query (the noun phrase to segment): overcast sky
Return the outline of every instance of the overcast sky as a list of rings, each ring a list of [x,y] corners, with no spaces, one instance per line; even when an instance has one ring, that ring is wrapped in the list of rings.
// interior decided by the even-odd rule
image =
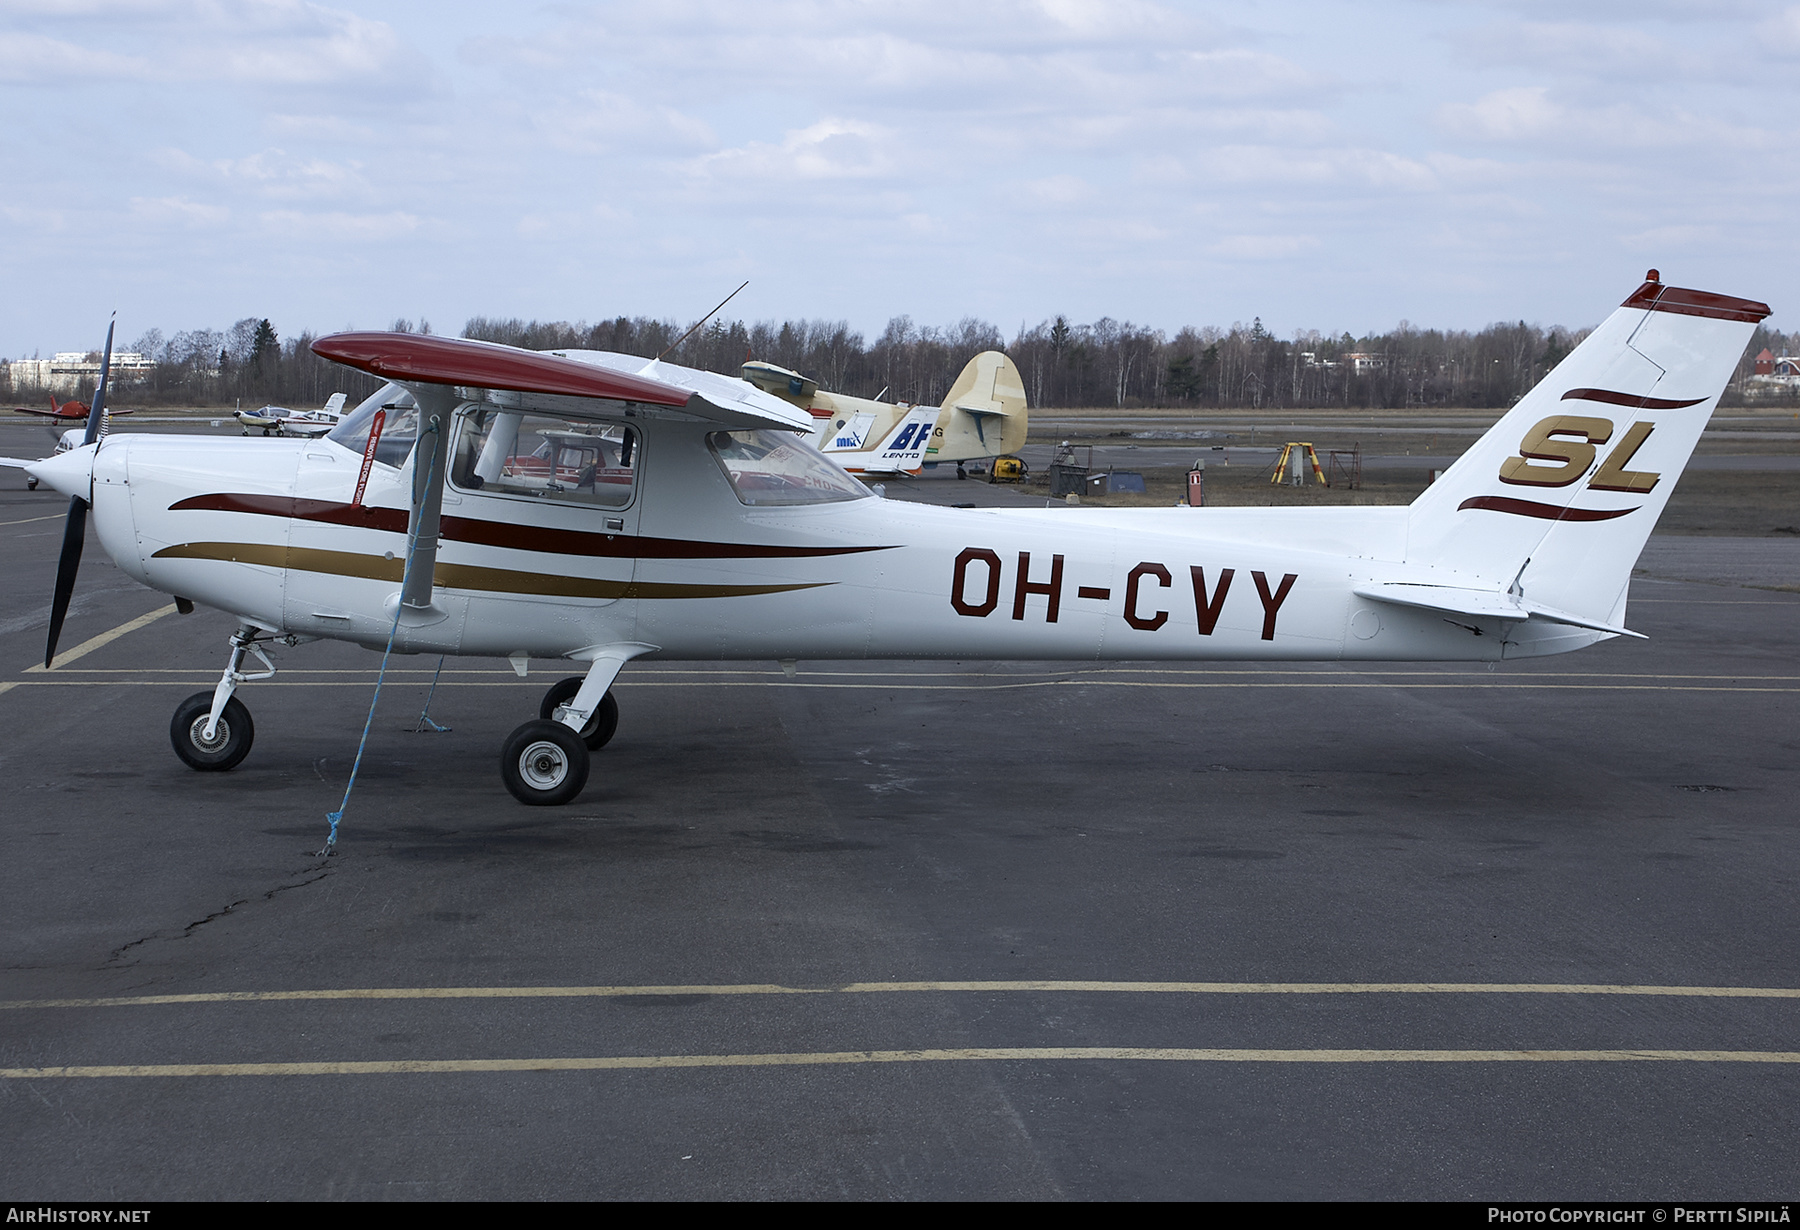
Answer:
[[[453,333],[473,314],[593,320],[626,313],[691,320],[748,277],[730,316],[843,318],[872,336],[900,313],[931,325],[976,315],[1011,332],[1060,312],[1083,322],[1105,315],[1162,328],[1261,319],[1274,330],[1378,331],[1399,322],[1474,328],[1497,319],[1594,324],[1655,264],[1671,282],[1768,300],[1782,328],[1794,273],[1800,6],[1715,0],[1159,3],[1142,0],[820,0],[549,4],[159,0],[0,0],[0,105],[7,187],[0,201],[0,356],[97,346],[114,306],[124,339],[268,315],[283,334],[422,319]]]

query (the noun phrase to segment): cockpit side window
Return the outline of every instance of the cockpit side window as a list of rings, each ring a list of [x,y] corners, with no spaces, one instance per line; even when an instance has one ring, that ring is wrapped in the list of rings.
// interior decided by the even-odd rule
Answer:
[[[451,467],[451,484],[463,490],[622,508],[633,499],[638,461],[638,436],[634,429],[620,425],[580,422],[486,406],[461,416]]]

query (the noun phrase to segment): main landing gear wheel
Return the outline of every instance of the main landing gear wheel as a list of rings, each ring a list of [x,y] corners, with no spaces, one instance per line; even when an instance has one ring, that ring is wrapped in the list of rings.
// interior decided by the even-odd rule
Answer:
[[[608,743],[616,732],[618,721],[618,705],[610,689],[580,733],[582,739],[590,751],[598,751]],[[561,680],[547,691],[540,706],[540,719],[552,720],[556,709],[572,701],[583,683],[583,677],[573,676]]]
[[[215,695],[211,690],[190,695],[175,711],[170,728],[171,741],[175,752],[189,767],[201,771],[223,771],[231,769],[243,760],[251,748],[254,736],[254,728],[248,709],[234,697],[228,700],[222,711],[212,741],[203,737]]]
[[[504,742],[501,758],[501,774],[506,787],[519,801],[528,805],[561,805],[574,799],[584,788],[589,775],[590,761],[587,748],[581,737],[560,721],[536,720],[521,725]]]

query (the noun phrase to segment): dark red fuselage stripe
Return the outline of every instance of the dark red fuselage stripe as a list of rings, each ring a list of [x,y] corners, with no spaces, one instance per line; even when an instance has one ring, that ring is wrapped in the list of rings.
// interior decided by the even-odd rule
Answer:
[[[1589,510],[1557,507],[1553,505],[1503,496],[1481,496],[1467,499],[1458,506],[1459,511],[1473,509],[1493,511],[1543,519],[1585,522],[1610,520],[1637,511],[1637,507],[1613,510]]]
[[[1630,408],[1652,410],[1670,410],[1683,408],[1703,403],[1706,398],[1680,400],[1655,398],[1596,388],[1576,388],[1563,393],[1561,400],[1585,400],[1623,406]]]
[[[810,547],[694,541],[557,529],[449,516],[441,518],[442,534],[446,540],[557,554],[630,558],[795,558],[844,555],[895,548],[887,546]],[[220,493],[186,498],[171,505],[171,510],[205,510],[247,513],[406,533],[408,517],[406,509],[359,507],[331,501],[265,495]]]

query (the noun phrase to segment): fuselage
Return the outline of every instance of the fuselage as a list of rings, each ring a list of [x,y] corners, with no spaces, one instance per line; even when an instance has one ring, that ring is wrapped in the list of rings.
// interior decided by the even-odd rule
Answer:
[[[622,507],[561,503],[451,480],[445,492],[431,613],[401,620],[394,643],[401,652],[564,657],[594,646],[635,641],[665,659],[873,658],[1490,660],[1564,651],[1602,640],[1602,633],[1534,623],[1497,631],[1358,597],[1353,588],[1405,565],[1407,509],[949,509],[872,497],[803,506],[746,506],[692,424],[642,422],[634,491]],[[122,569],[153,588],[227,611],[268,631],[386,645],[394,620],[407,549],[410,469],[374,462],[357,503],[364,458],[334,441],[113,435],[94,459],[94,518],[102,544]]]

